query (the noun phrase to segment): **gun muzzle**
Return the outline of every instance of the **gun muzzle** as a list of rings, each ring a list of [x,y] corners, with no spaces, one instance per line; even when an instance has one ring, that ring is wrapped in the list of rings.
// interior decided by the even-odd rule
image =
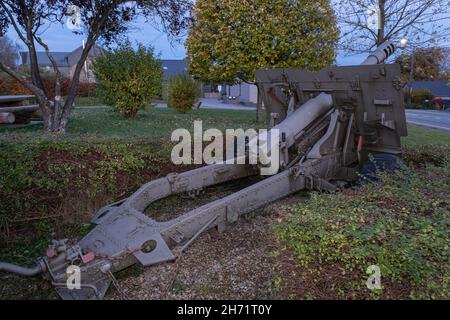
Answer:
[[[365,61],[360,64],[363,65],[371,65],[380,64],[382,63],[390,56],[395,52],[396,48],[395,44],[389,41],[387,41],[382,44],[374,51],[367,57]]]

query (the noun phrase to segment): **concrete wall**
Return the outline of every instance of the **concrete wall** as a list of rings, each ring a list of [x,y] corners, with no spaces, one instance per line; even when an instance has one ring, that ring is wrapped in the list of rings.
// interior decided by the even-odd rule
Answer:
[[[96,79],[93,70],[92,63],[92,59],[87,59],[85,65],[80,73],[80,82],[85,83],[95,83]],[[75,71],[76,65],[77,64],[70,66],[70,70],[69,74],[70,78],[73,78],[73,75]],[[86,74],[86,70],[87,68],[87,72]]]
[[[226,89],[227,95],[233,97],[237,97],[234,101],[245,104],[256,104],[257,102],[257,89],[256,85],[245,83],[235,85],[231,86],[227,86]]]
[[[257,102],[258,90],[256,85],[249,85],[249,102],[256,104],[257,104]]]

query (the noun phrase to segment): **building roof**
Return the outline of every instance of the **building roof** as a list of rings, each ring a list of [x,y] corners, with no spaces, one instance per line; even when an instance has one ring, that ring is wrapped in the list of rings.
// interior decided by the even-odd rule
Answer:
[[[80,47],[71,52],[50,52],[53,57],[57,63],[58,67],[68,67],[73,65],[77,63],[81,56],[83,49],[81,45]],[[41,66],[51,66],[51,62],[46,53],[44,52],[36,52],[38,63]],[[89,57],[95,57],[101,55],[105,51],[100,46],[94,45],[89,53]],[[20,54],[22,62],[21,65],[28,65],[30,64],[28,51],[21,51]]]
[[[66,58],[70,52],[51,52],[52,55],[56,61],[59,67],[60,66],[69,66],[67,60],[66,62]],[[50,66],[51,64],[50,60],[45,52],[36,52],[38,63],[39,65],[44,66]],[[28,51],[20,52],[21,59],[22,61],[21,65],[28,65],[30,64],[29,57],[29,53]]]
[[[77,63],[81,57],[82,49],[81,45],[80,47],[71,52],[50,52],[55,59],[59,67],[69,67]],[[167,60],[162,59],[161,64],[163,68],[165,78],[169,78],[178,74],[187,72],[185,60],[175,60],[171,59]],[[44,52],[36,52],[39,66],[51,66],[51,63],[46,53]],[[104,49],[96,45],[90,50],[89,57],[95,57],[104,53]],[[30,64],[28,51],[19,52],[22,60],[22,65],[28,65]]]
[[[408,86],[412,89],[425,89],[431,91],[434,96],[437,97],[450,97],[450,90],[449,81],[444,80],[440,80],[438,81],[412,81],[408,83]]]
[[[80,60],[83,49],[81,45],[80,47],[71,52],[67,57],[69,64],[69,65],[73,65],[77,63]],[[104,49],[96,45],[94,45],[91,49],[88,55],[88,57],[93,58],[103,55],[105,51]]]
[[[178,74],[185,73],[187,72],[187,68],[186,65],[185,60],[161,60],[162,68],[163,66],[164,76],[167,78],[171,77]]]

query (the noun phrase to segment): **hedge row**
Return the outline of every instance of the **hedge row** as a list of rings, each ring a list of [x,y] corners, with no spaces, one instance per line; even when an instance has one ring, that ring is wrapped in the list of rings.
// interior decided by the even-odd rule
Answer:
[[[5,79],[0,76],[0,95],[10,95],[31,94],[31,92],[26,88],[18,81],[14,79]],[[90,97],[96,95],[96,83],[79,83],[78,92],[77,96],[84,97]],[[43,82],[45,90],[47,94],[50,98],[55,96],[55,79],[49,78],[43,78]],[[63,79],[61,84],[62,94],[63,96],[67,96],[69,92],[71,84],[71,80],[67,79]]]

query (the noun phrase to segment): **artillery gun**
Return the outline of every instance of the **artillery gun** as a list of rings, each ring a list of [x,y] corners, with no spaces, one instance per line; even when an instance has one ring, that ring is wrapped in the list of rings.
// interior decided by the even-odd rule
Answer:
[[[150,204],[169,195],[194,192],[206,187],[258,174],[257,165],[217,163],[182,173],[173,173],[144,185],[128,198],[101,208],[91,220],[97,226],[77,244],[66,241],[54,241],[47,251],[46,255],[38,260],[34,268],[26,268],[6,263],[0,263],[0,271],[7,271],[27,276],[33,276],[43,273],[51,282],[63,299],[102,299],[114,278],[113,273],[137,263],[146,266],[175,260],[179,252],[185,251],[199,235],[213,227],[222,233],[227,226],[238,221],[240,216],[300,190],[313,190],[336,191],[345,183],[357,181],[359,171],[371,154],[381,159],[386,156],[396,158],[401,154],[400,137],[407,134],[402,87],[400,80],[400,66],[393,64],[382,64],[394,51],[396,46],[388,42],[377,48],[360,66],[330,67],[314,73],[298,69],[273,69],[256,71],[257,84],[271,123],[271,131],[277,129],[280,133],[280,148],[270,152],[279,152],[279,172],[226,197],[206,204],[169,221],[158,222],[143,213]],[[67,285],[68,267],[74,265],[81,271],[80,287],[72,290]]]

